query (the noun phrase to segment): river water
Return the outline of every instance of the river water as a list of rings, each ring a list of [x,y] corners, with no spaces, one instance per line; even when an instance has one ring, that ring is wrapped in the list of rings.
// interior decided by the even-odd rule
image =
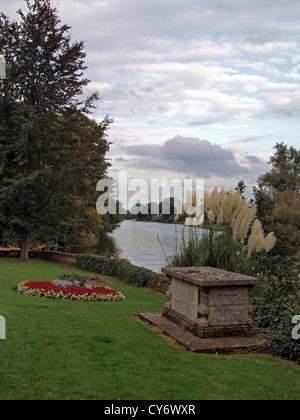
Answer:
[[[180,244],[184,229],[182,225],[169,224],[146,222],[138,222],[134,220],[127,220],[122,223],[121,227],[116,230],[111,234],[109,234],[109,238],[102,243],[100,247],[81,250],[75,252],[83,253],[98,254],[105,251],[116,254],[121,258],[130,258],[132,264],[149,269],[160,274],[162,268],[166,266],[170,260],[176,253],[176,244]],[[156,236],[159,235],[160,242]],[[188,236],[188,229],[186,233]]]
[[[146,222],[128,221],[124,221],[119,229],[109,236],[114,239],[117,252],[121,258],[131,258],[132,264],[149,269],[155,272],[161,272],[161,268],[167,266],[168,260],[176,253],[176,237],[178,239],[183,226],[169,224]],[[156,236],[159,235],[160,243]]]
[[[176,252],[176,240],[179,240],[181,234],[184,226],[169,224],[146,222],[138,222],[134,220],[125,220],[120,227],[111,234],[96,248],[76,249],[73,252],[85,254],[99,254],[106,251],[112,254],[118,254],[119,258],[129,258],[132,264],[149,269],[160,274],[162,267],[166,266],[169,260]],[[160,241],[158,240],[157,235],[159,235]]]

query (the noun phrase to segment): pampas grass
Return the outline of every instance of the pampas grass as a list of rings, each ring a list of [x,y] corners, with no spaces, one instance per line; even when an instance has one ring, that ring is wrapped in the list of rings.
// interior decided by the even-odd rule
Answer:
[[[187,237],[184,227],[180,245],[177,244],[177,253],[172,262],[172,266],[202,266],[206,265],[227,270],[250,275],[256,275],[255,270],[255,264],[256,254],[263,251],[268,252],[275,246],[277,240],[273,232],[265,236],[261,222],[257,218],[257,207],[254,205],[251,206],[247,200],[243,198],[239,190],[235,192],[231,191],[228,193],[223,190],[219,191],[216,187],[211,194],[205,193],[204,203],[206,215],[209,223],[212,227],[220,228],[221,232],[213,232],[217,229],[211,229],[205,232],[198,229],[191,229]],[[191,196],[189,196],[187,201],[191,204]]]
[[[275,246],[277,242],[277,238],[275,236],[274,232],[272,232],[265,238],[264,245],[264,250],[265,248],[266,252],[270,252]]]
[[[234,241],[239,241],[244,245],[251,228],[251,233],[247,245],[249,257],[253,251],[260,252],[264,250],[268,252],[275,246],[276,240],[274,232],[265,237],[261,222],[256,218],[257,212],[257,205],[250,206],[247,200],[243,198],[239,190],[227,193],[223,190],[214,189],[210,197],[206,192],[205,199],[205,208],[209,222],[212,224],[216,222],[218,226],[224,224],[231,227]]]

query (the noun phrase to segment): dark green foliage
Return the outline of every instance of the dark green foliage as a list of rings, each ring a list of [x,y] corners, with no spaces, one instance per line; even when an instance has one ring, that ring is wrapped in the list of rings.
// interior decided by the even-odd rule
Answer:
[[[292,330],[294,326],[292,322],[293,317],[300,315],[300,305],[299,282],[284,280],[280,280],[273,276],[269,279],[266,278],[255,288],[253,297],[254,313],[253,319],[256,326],[264,331],[268,339],[268,343],[265,347],[265,351],[271,354],[295,361],[300,362],[300,341],[292,338]]]
[[[259,177],[258,183],[260,187],[263,187],[270,195],[282,192],[287,192],[300,193],[300,150],[293,147],[289,147],[283,143],[277,143],[275,147],[276,153],[271,157],[270,162],[272,166],[271,171]]]
[[[100,124],[84,115],[94,108],[93,103],[98,97],[96,92],[84,101],[78,101],[89,81],[84,76],[85,67],[84,60],[86,56],[83,42],[71,42],[70,27],[61,23],[56,9],[49,0],[27,0],[27,12],[18,11],[19,18],[16,22],[0,14],[0,53],[5,56],[7,64],[7,78],[0,85],[0,228],[10,232],[21,240],[21,258],[28,260],[28,242],[35,239],[46,242],[46,239],[72,237],[104,229],[95,207],[97,196],[95,189],[98,181],[104,177],[108,166],[105,156],[109,148],[109,144],[105,139],[105,133],[111,121],[107,117]]]
[[[78,255],[76,259],[75,267],[79,269],[94,272],[112,277],[115,277],[128,284],[139,287],[150,287],[148,288],[167,290],[168,282],[164,277],[146,269],[138,267],[125,260],[119,259],[113,259],[105,255],[101,256],[91,255]]]
[[[275,153],[270,160],[271,170],[258,178],[258,186],[254,188],[255,203],[257,204],[258,212],[258,217],[262,222],[264,230],[268,233],[274,231],[277,238],[277,243],[270,255],[273,256],[275,261],[279,254],[281,258],[289,259],[295,255],[300,249],[300,149],[290,148],[283,143],[275,145]],[[273,273],[278,276],[277,272]]]

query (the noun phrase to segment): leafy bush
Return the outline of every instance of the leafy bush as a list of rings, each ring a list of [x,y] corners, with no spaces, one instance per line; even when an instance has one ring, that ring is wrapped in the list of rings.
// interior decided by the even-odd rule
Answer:
[[[112,277],[115,277],[124,282],[139,287],[146,287],[163,290],[167,290],[168,282],[163,276],[155,273],[147,269],[138,267],[125,260],[119,259],[118,260],[111,258],[106,255],[78,255],[75,263],[75,267],[82,270],[94,272]]]
[[[292,323],[293,316],[300,315],[300,304],[299,287],[298,282],[286,280],[280,280],[274,276],[269,279],[265,278],[254,290],[253,299],[254,313],[253,320],[257,327],[263,329],[268,338],[268,343],[265,347],[265,351],[271,354],[295,361],[300,363],[300,342],[292,338],[292,330],[294,326]]]

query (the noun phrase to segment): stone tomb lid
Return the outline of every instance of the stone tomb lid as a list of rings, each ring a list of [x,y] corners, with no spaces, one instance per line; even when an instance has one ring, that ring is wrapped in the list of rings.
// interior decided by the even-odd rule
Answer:
[[[162,272],[166,274],[167,276],[172,277],[191,283],[201,286],[212,287],[239,286],[250,286],[258,284],[259,280],[257,278],[251,277],[236,273],[230,272],[223,270],[210,267],[184,267],[182,268],[163,268]]]

